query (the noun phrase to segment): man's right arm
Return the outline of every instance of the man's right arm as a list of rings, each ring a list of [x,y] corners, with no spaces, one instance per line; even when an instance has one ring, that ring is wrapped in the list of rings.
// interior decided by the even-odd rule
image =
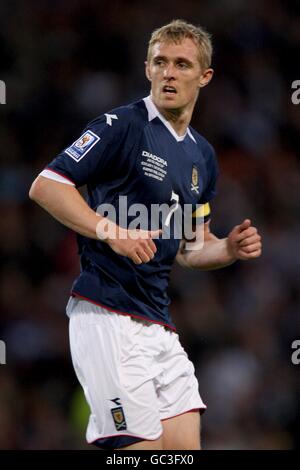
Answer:
[[[113,251],[118,254],[130,258],[135,264],[139,264],[149,262],[154,256],[157,250],[156,246],[152,238],[157,237],[161,232],[161,230],[152,231],[136,230],[127,230],[118,226],[111,221],[93,211],[82,197],[77,189],[73,186],[59,182],[53,180],[42,176],[38,176],[32,185],[28,196],[60,222],[81,235],[108,243]]]
[[[33,200],[60,222],[69,228],[82,235],[90,238],[97,239],[96,227],[102,217],[97,215],[88,205],[82,197],[78,190],[73,186],[58,182],[42,176],[38,176],[34,181],[29,192],[29,197]]]

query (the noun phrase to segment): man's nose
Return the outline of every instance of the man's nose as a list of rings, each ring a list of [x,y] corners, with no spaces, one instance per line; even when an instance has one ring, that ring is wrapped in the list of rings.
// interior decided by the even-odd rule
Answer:
[[[164,78],[168,78],[168,79],[176,77],[175,76],[175,69],[174,64],[170,63],[167,63],[164,70]]]

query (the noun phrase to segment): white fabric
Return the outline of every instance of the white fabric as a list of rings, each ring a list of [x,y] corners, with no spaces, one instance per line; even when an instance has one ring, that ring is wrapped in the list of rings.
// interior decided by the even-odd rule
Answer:
[[[179,136],[171,125],[161,114],[153,102],[153,101],[150,94],[148,97],[144,98],[144,100],[148,113],[148,120],[151,121],[156,117],[160,117],[159,118],[163,123],[178,142],[183,141],[187,134],[188,134],[191,139],[196,143],[196,141],[189,128],[188,126],[186,133],[182,136]]]
[[[75,186],[75,184],[71,182],[71,181],[55,172],[50,170],[43,170],[39,175],[55,181],[59,182],[73,186]]]
[[[200,397],[193,366],[179,342],[178,334],[160,325],[134,319],[129,316],[113,313],[82,299],[70,297],[67,307],[67,313],[70,318],[70,345],[73,364],[91,410],[86,436],[89,443],[101,438],[122,435],[133,436],[149,440],[158,439],[162,432],[161,420],[169,418],[193,409],[206,408]],[[117,406],[112,400],[118,398],[125,416],[127,430],[117,431],[110,411]]]

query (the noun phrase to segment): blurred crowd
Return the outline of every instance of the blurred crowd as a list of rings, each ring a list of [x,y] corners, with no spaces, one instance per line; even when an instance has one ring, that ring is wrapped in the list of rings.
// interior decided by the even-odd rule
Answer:
[[[6,81],[7,105],[0,105],[0,260],[0,338],[6,342],[7,365],[0,365],[0,449],[85,449],[85,430],[88,411],[72,367],[68,342],[68,320],[64,312],[70,288],[79,268],[75,236],[28,199],[29,188],[34,178],[57,153],[76,139],[87,122],[114,107],[146,96],[150,88],[144,76],[144,60],[151,31],[174,18],[182,18],[204,26],[213,34],[215,76],[211,84],[201,92],[192,125],[216,147],[221,171],[217,197],[212,204],[212,230],[221,238],[248,216],[263,234],[263,257],[254,261],[240,262],[219,271],[191,272],[174,265],[170,290],[172,302],[171,311],[183,344],[194,363],[202,397],[208,408],[202,419],[203,447],[207,449],[291,449],[300,447],[300,367],[291,363],[292,342],[300,337],[300,221],[298,217],[300,206],[300,107],[291,103],[291,83],[300,78],[299,62],[300,38],[300,3],[290,0],[189,0],[172,2],[125,0],[57,0],[25,1],[12,0],[0,2],[0,79]]]

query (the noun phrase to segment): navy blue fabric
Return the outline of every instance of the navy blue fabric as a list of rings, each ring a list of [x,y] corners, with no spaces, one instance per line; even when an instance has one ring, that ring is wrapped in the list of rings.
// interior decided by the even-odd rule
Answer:
[[[117,210],[116,222],[123,225],[118,212],[119,196],[128,196],[128,207],[135,203],[142,203],[148,208],[150,217],[152,204],[168,204],[170,208],[175,203],[171,199],[172,191],[179,195],[179,205],[190,204],[194,207],[199,203],[203,204],[211,200],[216,194],[217,164],[214,149],[199,133],[190,128],[195,141],[187,134],[183,141],[178,142],[158,116],[149,121],[144,99],[133,104],[115,109],[108,113],[118,118],[111,118],[107,115],[103,115],[89,123],[84,131],[88,130],[100,138],[86,154],[77,161],[64,150],[48,165],[47,169],[53,170],[73,181],[77,187],[87,184],[87,202],[95,211],[101,203],[111,203]],[[72,292],[114,310],[130,314],[175,328],[169,314],[168,308],[170,301],[167,291],[171,267],[179,247],[180,240],[174,238],[174,229],[171,228],[171,239],[156,239],[157,252],[153,260],[146,264],[136,265],[128,258],[118,255],[105,243],[78,235],[78,243],[81,260],[81,272],[73,285]],[[146,174],[143,165],[146,152],[163,159],[166,173],[162,181]],[[197,168],[199,193],[191,190],[192,173],[193,167]],[[162,228],[162,218],[153,228]],[[149,229],[148,220],[145,226],[139,227]]]
[[[93,442],[92,444],[102,449],[106,449],[110,450],[120,448],[142,441],[143,439],[135,437],[127,436],[114,436],[116,437],[111,437],[102,439],[98,439],[98,440]]]

